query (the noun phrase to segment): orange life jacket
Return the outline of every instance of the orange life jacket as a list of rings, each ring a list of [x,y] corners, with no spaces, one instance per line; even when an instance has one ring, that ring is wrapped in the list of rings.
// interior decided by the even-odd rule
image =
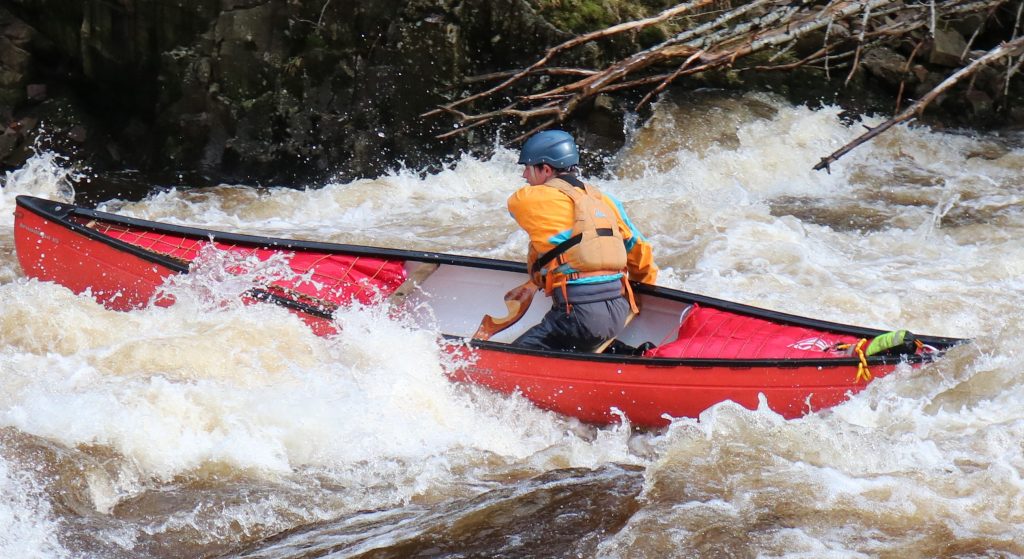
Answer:
[[[571,237],[539,257],[532,263],[531,272],[535,274],[545,269],[544,288],[549,297],[557,287],[565,294],[567,282],[575,279],[605,275],[622,274],[624,290],[635,312],[636,307],[627,278],[627,254],[622,235],[618,227],[617,214],[604,200],[600,191],[592,185],[584,184],[583,188],[576,187],[561,179],[553,178],[544,184],[562,192],[573,201],[574,221]]]

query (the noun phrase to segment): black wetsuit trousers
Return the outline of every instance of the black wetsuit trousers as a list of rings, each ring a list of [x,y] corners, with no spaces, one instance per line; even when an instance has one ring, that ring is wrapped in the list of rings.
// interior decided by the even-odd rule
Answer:
[[[516,339],[513,343],[523,347],[554,350],[592,352],[604,342],[617,336],[621,331],[631,311],[627,297],[621,296],[607,300],[587,303],[574,303],[567,308],[565,304],[556,301],[540,322]]]

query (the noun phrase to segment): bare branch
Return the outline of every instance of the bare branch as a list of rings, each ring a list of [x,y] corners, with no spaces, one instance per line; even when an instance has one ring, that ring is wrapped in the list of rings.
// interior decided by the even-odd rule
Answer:
[[[908,58],[906,63],[903,67],[903,72],[904,76],[907,75],[920,48],[924,45],[925,41],[921,40],[916,45]],[[899,113],[906,82],[905,78],[900,82],[896,103],[895,112]]]
[[[751,0],[733,8],[712,13],[704,10],[715,0],[689,0],[648,18],[627,22],[575,37],[548,49],[534,64],[518,70],[487,74],[465,79],[465,84],[500,83],[432,110],[422,116],[448,115],[458,123],[454,129],[437,136],[446,139],[486,123],[501,119],[513,119],[522,124],[542,121],[544,127],[565,120],[584,104],[600,94],[650,87],[636,107],[645,107],[672,84],[685,77],[741,65],[739,71],[784,71],[802,67],[823,70],[826,79],[831,79],[830,70],[842,67],[847,73],[845,83],[849,83],[862,64],[863,54],[873,47],[913,38],[915,46],[902,71],[905,77],[923,42],[920,36],[922,28],[932,30],[953,18],[976,13],[988,20],[1006,0],[930,0],[906,4],[905,0],[830,0],[822,5],[821,0]],[[663,41],[599,68],[568,68],[548,66],[555,57],[577,47],[608,39],[623,33],[637,31],[687,13],[702,16],[705,20]],[[537,75],[556,78],[549,88],[517,96],[500,109],[474,111],[465,107],[479,101],[495,102],[501,93]],[[824,40],[821,48],[797,61],[777,64],[746,64],[747,57],[762,52],[773,53],[768,62],[773,63],[793,50],[798,40],[823,32]],[[1023,58],[1007,63],[1006,83],[1024,66]],[[922,110],[932,98],[922,99],[911,108]],[[950,87],[964,76],[954,73],[955,80],[944,87]],[[898,96],[902,98],[905,83],[901,82]],[[973,46],[977,33],[967,43]]]
[[[542,58],[526,69],[517,73],[500,84],[488,90],[446,105],[447,108],[454,108],[478,99],[492,95],[512,85],[534,70],[543,66],[557,54],[580,45],[628,31],[639,30],[659,23],[712,2],[714,0],[693,0],[685,4],[681,4],[665,10],[653,17],[624,23],[601,30],[585,34],[566,41],[548,50]],[[427,113],[421,116],[432,116],[442,112],[441,108]]]
[[[1024,37],[1004,43],[988,52],[983,56],[972,62],[946,79],[901,113],[867,132],[826,157],[813,167],[814,170],[828,169],[829,165],[858,146],[866,142],[897,124],[913,119],[920,115],[924,108],[942,93],[964,78],[971,75],[979,69],[1000,57],[1005,56],[1020,47],[1024,46]]]
[[[596,73],[596,70],[591,70],[576,68],[570,68],[556,67],[554,68],[538,68],[528,74],[529,75],[572,76],[590,76]],[[508,78],[519,72],[521,70],[512,70],[514,71],[496,72],[487,74],[483,74],[466,78],[461,82],[464,84],[471,84],[485,82]]]
[[[645,95],[636,106],[636,109],[640,109],[650,101],[654,97],[660,93],[685,70],[689,67],[691,63],[704,53],[704,51],[697,51],[685,60],[683,64],[674,72],[663,80],[657,87]]]

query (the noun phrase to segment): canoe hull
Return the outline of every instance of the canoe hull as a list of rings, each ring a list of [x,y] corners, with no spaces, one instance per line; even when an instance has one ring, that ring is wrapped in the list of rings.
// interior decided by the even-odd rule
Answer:
[[[762,398],[770,409],[789,420],[842,403],[867,386],[868,380],[857,380],[857,368],[848,364],[828,366],[812,365],[783,368],[775,366],[738,366],[718,365],[702,367],[676,363],[660,365],[638,362],[591,360],[571,357],[557,358],[546,355],[534,355],[478,347],[472,350],[464,350],[463,358],[475,360],[472,366],[462,368],[451,374],[455,380],[478,384],[505,394],[520,394],[539,407],[592,423],[602,424],[615,423],[625,417],[636,426],[657,427],[669,423],[671,418],[696,417],[709,408],[724,401],[732,401],[749,409],[757,409]],[[873,379],[892,373],[896,364],[871,366]]]
[[[752,410],[762,402],[785,418],[794,418],[835,405],[864,389],[869,381],[892,372],[901,361],[917,367],[963,339],[919,336],[936,353],[869,357],[865,362],[852,355],[807,350],[805,342],[826,347],[825,340],[852,340],[880,335],[880,330],[809,319],[655,286],[635,285],[643,311],[619,339],[634,347],[644,341],[661,341],[660,349],[676,346],[675,358],[651,355],[591,354],[523,349],[507,343],[541,316],[551,301],[540,295],[522,322],[488,341],[470,340],[488,304],[499,304],[502,293],[526,280],[525,267],[520,263],[453,255],[241,235],[144,221],[20,195],[15,213],[15,247],[26,276],[63,285],[77,293],[87,293],[109,308],[126,311],[152,304],[171,305],[174,299],[159,292],[167,277],[188,272],[191,259],[205,246],[252,255],[285,254],[297,275],[319,273],[315,288],[294,279],[254,288],[247,297],[248,302],[269,301],[294,311],[321,336],[337,333],[333,310],[353,299],[386,304],[411,316],[427,308],[425,324],[437,327],[447,340],[446,347],[461,365],[448,372],[454,380],[478,384],[504,394],[520,394],[540,407],[592,423],[607,424],[626,418],[636,426],[659,427],[676,417],[696,417],[715,404],[729,400]],[[767,332],[790,332],[793,340],[768,351]],[[685,322],[692,331],[684,338],[682,324],[698,313],[704,322]],[[736,344],[739,323],[750,331]],[[375,299],[367,297],[367,282],[374,282]],[[320,268],[297,268],[300,261]],[[169,249],[156,246],[170,238]],[[323,287],[336,279],[337,287]]]
[[[27,276],[60,284],[77,293],[87,292],[109,309],[124,311],[141,308],[151,303],[166,305],[173,303],[171,298],[153,299],[167,277],[182,272],[137,256],[108,244],[96,242],[61,224],[20,207],[15,210],[15,247],[20,266]]]

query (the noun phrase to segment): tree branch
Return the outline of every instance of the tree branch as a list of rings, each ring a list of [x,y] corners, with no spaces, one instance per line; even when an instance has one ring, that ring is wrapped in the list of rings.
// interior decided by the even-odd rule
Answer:
[[[830,0],[822,6],[821,0],[753,0],[719,13],[700,12],[716,0],[690,0],[667,9],[654,16],[620,24],[574,37],[548,49],[540,59],[522,69],[481,75],[464,80],[468,84],[501,82],[422,114],[423,117],[446,115],[456,120],[456,127],[437,138],[450,138],[496,119],[513,119],[522,124],[543,121],[542,127],[566,120],[584,103],[600,94],[650,87],[635,108],[642,108],[681,78],[733,67],[756,53],[775,50],[771,63],[788,51],[801,39],[824,30],[824,42],[818,50],[798,61],[773,65],[749,65],[739,71],[783,71],[823,63],[826,80],[832,67],[848,68],[847,84],[861,66],[863,53],[876,46],[911,37],[916,45],[903,71],[907,72],[922,42],[920,32],[966,14],[980,14],[986,21],[1006,0],[930,0],[909,4],[902,0]],[[684,14],[703,16],[707,19],[663,41],[599,68],[568,68],[549,66],[555,57],[576,48],[662,23]],[[475,111],[467,107],[482,101],[494,102],[503,92],[539,75],[557,79],[548,89],[520,94],[500,108]],[[977,60],[941,83],[939,93],[978,69]],[[904,121],[919,113],[935,96],[930,93],[912,106],[912,114],[900,113]],[[1007,82],[1024,64],[1020,59],[1008,65]],[[876,129],[875,136],[893,124]],[[830,160],[826,158],[819,168],[826,168]]]
[[[970,76],[982,67],[1024,45],[1024,36],[1009,42],[1005,42],[950,76],[901,113],[878,126],[871,129],[826,157],[813,167],[814,170],[829,169],[829,165],[858,146],[868,141],[897,124],[918,117],[926,106],[942,93],[964,78]]]

